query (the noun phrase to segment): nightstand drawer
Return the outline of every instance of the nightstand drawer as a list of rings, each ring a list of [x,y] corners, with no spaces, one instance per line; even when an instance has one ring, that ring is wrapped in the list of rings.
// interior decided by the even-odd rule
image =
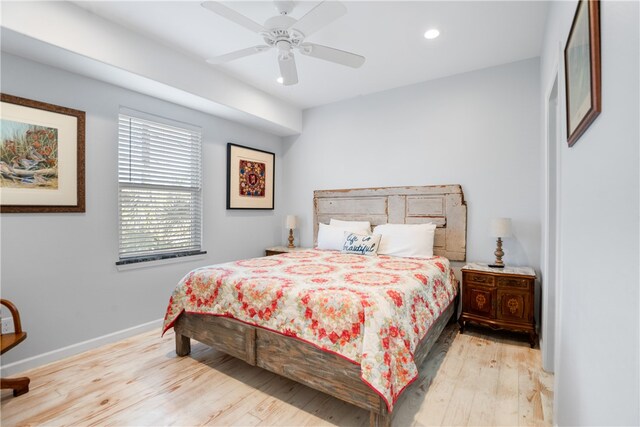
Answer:
[[[497,282],[498,287],[514,287],[527,289],[531,285],[532,281],[531,279],[525,278],[500,277],[499,277],[498,276]]]
[[[464,282],[472,282],[476,284],[480,284],[486,286],[494,286],[494,277],[490,275],[481,274],[468,272],[464,272]]]

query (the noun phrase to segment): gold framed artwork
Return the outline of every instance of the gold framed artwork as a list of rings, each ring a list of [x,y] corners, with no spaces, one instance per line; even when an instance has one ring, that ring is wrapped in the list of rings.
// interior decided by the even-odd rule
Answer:
[[[600,34],[599,0],[579,0],[564,52],[565,68],[566,103],[567,125],[567,140],[569,147],[573,146],[600,113],[601,109],[601,79]]]
[[[9,213],[85,212],[85,112],[64,107],[1,93],[1,109],[0,184],[1,213]]]
[[[265,151],[230,143],[227,143],[227,209],[274,209],[274,190],[275,154]]]

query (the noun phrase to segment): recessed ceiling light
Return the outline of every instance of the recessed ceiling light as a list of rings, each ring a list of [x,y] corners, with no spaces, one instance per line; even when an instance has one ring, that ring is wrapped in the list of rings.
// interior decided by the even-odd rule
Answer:
[[[424,33],[424,37],[427,39],[433,39],[437,38],[440,34],[439,30],[435,29],[430,29]]]
[[[277,81],[279,84],[283,84],[283,77],[279,77],[278,76]]]

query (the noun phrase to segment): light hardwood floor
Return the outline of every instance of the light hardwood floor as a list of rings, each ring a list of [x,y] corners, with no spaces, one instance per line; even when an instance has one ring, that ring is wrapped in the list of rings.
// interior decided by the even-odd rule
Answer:
[[[153,331],[26,372],[31,379],[31,391],[15,399],[8,390],[1,391],[1,426],[28,425],[281,425],[368,425],[369,414],[365,411],[194,342],[191,355],[183,358],[175,357],[173,332],[159,338],[159,331]],[[541,370],[540,350],[529,348],[525,340],[511,334],[491,332],[469,326],[462,336],[455,325],[448,325],[424,364],[419,380],[407,390],[408,396],[394,411],[393,426],[460,425],[550,425],[552,420],[553,376]]]

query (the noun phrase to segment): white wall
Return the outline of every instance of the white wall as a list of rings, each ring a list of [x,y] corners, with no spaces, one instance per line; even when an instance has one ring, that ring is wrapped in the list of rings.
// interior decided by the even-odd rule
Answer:
[[[2,357],[3,365],[154,320],[162,318],[172,289],[187,271],[200,265],[262,255],[265,247],[282,242],[282,186],[281,138],[153,98],[13,56],[2,54],[1,92],[86,111],[86,214],[1,214],[1,275],[2,297],[12,300],[19,307],[28,338],[24,343]],[[117,186],[117,117],[120,105],[203,127],[203,206],[204,224],[203,249],[208,251],[207,259],[119,272],[115,265],[118,254]],[[228,141],[276,152],[276,211],[226,211],[226,145]]]
[[[505,262],[515,265],[530,265],[539,270],[540,262],[540,219],[539,206],[541,177],[539,87],[539,61],[531,59],[386,91],[303,111],[303,135],[285,138],[283,158],[285,179],[284,186],[286,212],[299,215],[301,220],[300,245],[312,246],[312,191],[324,189],[437,184],[461,184],[468,207],[467,261],[494,261],[495,240],[487,235],[491,217],[513,217],[514,238],[505,240]]]
[[[556,331],[555,416],[558,425],[640,425],[639,276],[639,147],[640,87],[639,2],[600,1],[602,65],[602,113],[571,149],[566,145],[565,98],[561,52],[568,36],[576,6],[574,2],[554,2],[550,8],[541,63],[541,100],[545,98],[557,71],[555,64],[560,63],[559,98],[561,145],[559,160],[560,182],[560,246],[558,264],[562,269],[558,289],[558,327]]]

